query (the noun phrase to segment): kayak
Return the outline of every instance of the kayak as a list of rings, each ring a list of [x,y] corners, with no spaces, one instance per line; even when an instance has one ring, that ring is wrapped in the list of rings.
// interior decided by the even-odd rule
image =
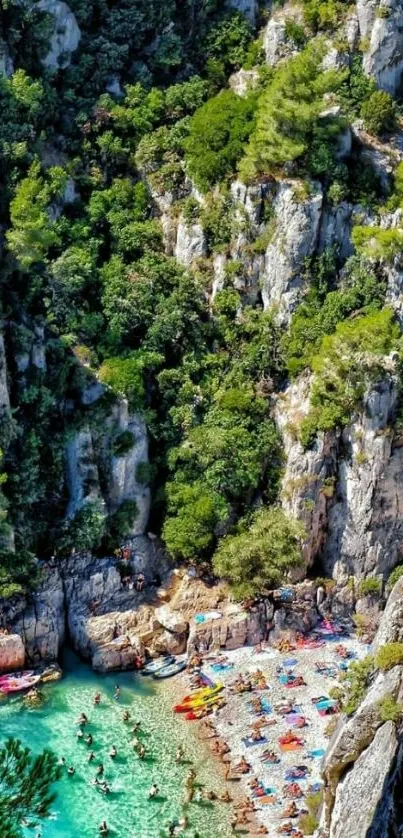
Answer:
[[[223,687],[223,684],[218,684],[213,686],[200,689],[192,694],[185,696],[179,704],[191,703],[192,704],[201,700],[212,697],[214,695],[222,691]]]
[[[3,681],[0,685],[0,692],[6,694],[20,691],[31,688],[37,684],[40,680],[40,675],[31,675],[26,677],[20,677],[15,679],[11,679],[11,678],[7,681]]]
[[[161,679],[171,677],[177,674],[186,669],[187,663],[186,661],[175,661],[167,665],[166,665],[153,674],[154,679]]]
[[[139,673],[144,676],[153,675],[162,669],[171,664],[175,663],[175,659],[173,655],[169,655],[159,658],[145,665]]]
[[[223,688],[223,684],[219,684],[215,688],[202,691],[205,694],[197,696],[187,696],[178,704],[174,706],[174,712],[179,713],[202,708],[210,703],[212,699],[217,699]]]
[[[14,680],[20,678],[25,678],[30,677],[34,675],[34,670],[29,670],[25,671],[18,671],[1,675],[0,676],[0,686],[4,682],[6,682],[10,680]]]

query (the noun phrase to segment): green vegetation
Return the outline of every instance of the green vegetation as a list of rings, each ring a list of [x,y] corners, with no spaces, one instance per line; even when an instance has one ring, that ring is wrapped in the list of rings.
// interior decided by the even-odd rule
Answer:
[[[397,565],[390,574],[387,581],[387,585],[390,591],[393,588],[396,583],[403,575],[403,565]]]
[[[382,722],[393,721],[391,722],[398,723],[402,717],[403,711],[403,705],[397,703],[393,697],[394,696],[385,696],[379,703],[379,709]]]
[[[311,393],[311,410],[301,425],[301,440],[304,446],[309,445],[317,432],[340,428],[348,424],[352,415],[359,405],[370,382],[376,379],[382,373],[382,359],[399,346],[400,330],[390,309],[386,309],[338,324],[334,333],[323,338],[319,353],[312,360],[312,367],[315,373],[315,377]]]
[[[347,690],[345,701],[343,707],[344,712],[348,715],[352,715],[358,708],[365,695],[374,672],[374,660],[372,656],[368,655],[360,661],[354,661],[352,662],[343,678],[344,683],[346,684]]]
[[[151,464],[139,463],[136,480],[153,488],[152,526],[178,561],[209,562],[232,583],[237,596],[253,596],[261,587],[280,584],[300,561],[301,530],[277,507],[284,452],[273,417],[273,393],[306,368],[315,374],[309,415],[299,430],[306,446],[318,431],[344,427],[360,404],[366,388],[383,370],[383,356],[400,347],[400,331],[385,303],[386,285],[382,262],[394,260],[403,248],[402,230],[357,225],[352,236],[357,254],[347,261],[331,248],[307,261],[303,279],[306,292],[285,335],[272,312],[264,311],[255,279],[257,256],[265,251],[274,232],[272,175],[294,179],[296,203],[309,198],[311,177],[321,181],[325,210],[336,214],[343,200],[379,211],[383,188],[372,166],[357,160],[357,148],[340,159],[340,132],[361,114],[369,131],[381,134],[393,128],[394,103],[365,76],[359,54],[344,71],[322,69],[330,33],[336,33],[348,7],[344,0],[303,0],[303,24],[286,18],[286,39],[301,52],[271,68],[262,65],[262,45],[244,16],[217,0],[205,2],[69,0],[83,35],[69,65],[54,71],[43,66],[53,22],[47,13],[10,0],[2,11],[2,32],[16,69],[10,78],[0,77],[0,224],[4,232],[1,296],[11,407],[3,409],[0,436],[0,594],[10,596],[34,585],[39,577],[35,556],[68,555],[72,549],[109,552],[132,531],[139,510],[129,501],[110,514],[95,500],[67,520],[68,492],[65,474],[66,448],[80,429],[90,427],[101,487],[108,485],[107,455],[125,456],[137,441],[112,423],[117,398],[127,399],[130,411],[142,413],[149,436]],[[203,226],[207,255],[186,271],[172,256],[171,232],[159,209],[169,206],[169,214]],[[261,180],[263,197],[255,211],[263,223],[256,236],[245,204],[235,202],[231,183],[238,170],[246,181]],[[231,72],[260,65],[256,87],[242,99],[227,84]],[[211,301],[214,256],[219,253],[226,259],[222,287]],[[388,208],[403,207],[403,167],[398,166]],[[94,403],[84,397],[96,378],[105,390]],[[98,485],[89,477],[84,496],[98,498]],[[321,492],[331,498],[335,483],[330,477]],[[105,423],[111,440],[105,453]],[[189,177],[203,196],[194,194]],[[354,461],[364,464],[365,450]]]
[[[396,105],[390,94],[384,91],[378,90],[372,93],[366,101],[364,101],[361,110],[361,115],[364,120],[366,129],[371,133],[377,135],[381,135],[392,132],[396,126]]]
[[[184,144],[188,172],[199,188],[204,191],[234,172],[238,161],[243,153],[245,144],[254,128],[254,113],[256,105],[256,97],[253,93],[243,99],[230,90],[223,90],[215,97],[207,101],[192,117],[189,124],[189,133]]]
[[[362,596],[379,596],[382,592],[382,583],[381,579],[368,577],[365,579],[361,580],[358,587],[359,595]]]
[[[39,822],[47,818],[56,796],[52,789],[53,784],[61,777],[61,770],[57,763],[57,758],[53,753],[47,750],[35,757],[31,753],[29,748],[24,748],[19,740],[9,739],[0,750],[0,813],[2,838],[23,838],[22,822],[33,829]]]
[[[326,116],[325,96],[336,92],[342,84],[343,74],[337,71],[322,71],[321,64],[324,53],[324,45],[313,41],[303,52],[280,66],[259,100],[257,113],[256,128],[252,133],[245,157],[240,164],[240,170],[243,177],[250,179],[262,174],[274,172],[286,163],[297,160],[314,175],[325,174],[332,162],[331,142],[339,134],[344,121],[331,112]]]
[[[231,582],[235,595],[241,599],[247,597],[254,596],[265,589],[277,586],[285,581],[288,571],[302,563],[301,543],[304,533],[302,526],[287,518],[280,508],[260,509],[252,519],[250,524],[242,523],[237,534],[226,536],[220,543],[213,560],[214,569],[217,574],[226,578]]]
[[[313,835],[317,829],[319,824],[319,817],[320,809],[322,804],[323,792],[320,791],[313,794],[308,794],[305,801],[308,811],[299,816],[298,821],[298,828],[306,835]]]
[[[375,665],[384,672],[387,671],[395,666],[403,663],[403,643],[395,642],[393,643],[388,643],[379,648],[375,656]]]

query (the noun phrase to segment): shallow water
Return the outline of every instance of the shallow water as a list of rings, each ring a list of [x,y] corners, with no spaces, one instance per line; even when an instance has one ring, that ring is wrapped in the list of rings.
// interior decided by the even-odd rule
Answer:
[[[61,681],[44,687],[46,701],[39,709],[27,709],[22,699],[9,699],[0,705],[1,741],[10,736],[19,738],[35,752],[48,747],[75,767],[76,773],[72,778],[65,774],[57,786],[58,793],[51,819],[43,823],[42,838],[96,838],[100,822],[105,819],[110,827],[113,838],[157,838],[167,834],[166,827],[170,820],[187,814],[190,820],[190,829],[183,833],[190,838],[197,831],[201,838],[230,835],[230,810],[225,804],[191,804],[184,807],[185,791],[184,785],[190,764],[177,766],[173,758],[179,741],[185,748],[186,759],[194,761],[198,781],[205,784],[207,789],[222,787],[216,764],[197,739],[190,725],[172,713],[171,691],[166,685],[129,673],[98,676],[70,654],[64,662],[65,677]],[[83,710],[91,720],[85,731],[92,733],[94,741],[92,747],[96,758],[90,765],[87,760],[90,748],[82,741],[77,741],[75,720]],[[136,720],[141,720],[144,732],[141,738],[147,750],[147,758],[142,762],[133,751],[131,730]],[[105,775],[114,792],[107,797],[89,783],[99,762],[104,763]],[[154,780],[159,785],[161,797],[148,801],[147,792]],[[103,693],[101,705],[93,708],[92,699],[97,688]],[[122,687],[122,696],[118,702],[113,699],[115,682]],[[121,714],[126,707],[131,712],[131,722],[124,724]],[[112,744],[118,749],[118,758],[114,761],[107,755]],[[36,831],[26,830],[25,835],[32,838]]]

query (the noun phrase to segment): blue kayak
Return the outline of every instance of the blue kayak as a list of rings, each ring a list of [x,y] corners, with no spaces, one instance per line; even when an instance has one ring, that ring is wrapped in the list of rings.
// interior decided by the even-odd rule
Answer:
[[[149,663],[141,670],[140,674],[144,676],[153,675],[162,669],[171,664],[175,663],[175,659],[173,655],[168,655],[157,659]]]
[[[167,665],[166,665],[153,674],[154,679],[161,679],[171,677],[177,674],[186,669],[187,663],[186,661],[175,661]]]

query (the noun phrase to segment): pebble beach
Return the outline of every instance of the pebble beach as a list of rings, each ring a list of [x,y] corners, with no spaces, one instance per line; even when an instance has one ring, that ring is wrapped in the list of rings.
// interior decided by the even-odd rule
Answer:
[[[233,834],[258,834],[277,835],[281,829],[290,829],[290,818],[282,817],[287,807],[294,798],[299,814],[306,810],[305,797],[321,789],[320,771],[323,755],[329,743],[329,724],[337,721],[338,713],[331,709],[325,714],[312,699],[329,698],[329,691],[338,684],[342,666],[365,656],[369,649],[352,634],[339,640],[325,641],[317,648],[300,648],[283,653],[269,646],[257,654],[250,646],[223,653],[223,667],[218,669],[214,661],[205,656],[202,672],[215,682],[224,684],[223,696],[227,704],[209,717],[217,736],[201,721],[189,721],[185,724],[199,727],[199,736],[207,740],[213,752],[217,738],[230,749],[224,757],[217,757],[221,771],[228,775],[227,787],[236,804],[241,799],[253,799],[255,815],[248,815],[248,823],[235,827]],[[262,673],[268,688],[238,693],[230,687],[240,676],[255,681],[257,671]],[[294,750],[283,749],[278,740],[291,730],[304,744]],[[251,735],[258,720],[263,722],[261,733],[265,740],[251,743]],[[304,679],[304,686],[287,687],[284,682],[288,676]],[[238,774],[235,769],[243,757],[251,767],[246,774]],[[340,642],[347,651],[350,659],[342,661],[335,650]],[[305,766],[306,776],[294,779],[290,774],[298,766]],[[273,752],[279,761],[274,764],[261,759],[266,752]],[[181,676],[182,693],[189,692],[189,676]],[[292,819],[292,830],[284,834],[298,834],[298,817]],[[253,792],[250,783],[256,777],[260,785],[259,795]],[[291,701],[295,713],[282,715],[281,711]],[[262,701],[263,714],[256,712],[252,703]],[[306,721],[303,727],[293,727],[293,723],[301,724],[301,717]],[[179,679],[175,679],[175,692],[178,696]],[[296,783],[299,796],[293,797]],[[328,670],[319,673],[317,665]]]

